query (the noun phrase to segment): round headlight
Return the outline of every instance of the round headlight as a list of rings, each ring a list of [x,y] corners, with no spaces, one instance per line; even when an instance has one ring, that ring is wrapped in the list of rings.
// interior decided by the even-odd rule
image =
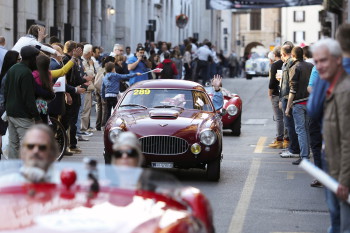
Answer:
[[[227,109],[227,113],[231,116],[233,116],[237,114],[238,112],[238,108],[234,105],[229,105]]]
[[[112,127],[109,133],[109,138],[112,143],[115,143],[116,142],[118,138],[120,133],[124,131],[122,129],[118,127],[114,127],[113,129]]]
[[[198,154],[201,152],[201,147],[198,143],[194,143],[191,147],[191,151],[192,153],[197,155]]]
[[[216,140],[216,134],[211,130],[203,130],[200,134],[200,139],[201,143],[203,143],[205,145],[209,146],[214,144]]]

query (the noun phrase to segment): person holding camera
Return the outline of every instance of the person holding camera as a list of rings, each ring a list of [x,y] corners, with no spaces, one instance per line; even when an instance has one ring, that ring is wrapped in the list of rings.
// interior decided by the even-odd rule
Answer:
[[[151,63],[147,58],[145,55],[145,48],[143,47],[137,47],[136,51],[135,56],[132,57],[128,59],[127,63],[128,65],[128,69],[130,72],[130,74],[143,73],[148,71],[152,64]],[[143,74],[143,75],[132,77],[134,78],[130,78],[129,83],[131,85],[135,83],[140,81],[147,80],[148,78],[148,74]]]

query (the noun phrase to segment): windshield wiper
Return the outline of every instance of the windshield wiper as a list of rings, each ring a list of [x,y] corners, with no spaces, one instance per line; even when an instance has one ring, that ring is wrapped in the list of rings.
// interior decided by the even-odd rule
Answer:
[[[153,108],[176,108],[185,109],[183,107],[172,105],[160,105],[158,106],[153,106]]]
[[[141,107],[145,109],[147,109],[147,107],[139,104],[126,104],[118,106],[121,107]]]

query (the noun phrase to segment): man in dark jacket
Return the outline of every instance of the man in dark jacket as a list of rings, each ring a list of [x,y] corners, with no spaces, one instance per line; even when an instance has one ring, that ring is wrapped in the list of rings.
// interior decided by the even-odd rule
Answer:
[[[294,118],[295,129],[298,136],[298,140],[300,148],[300,158],[292,163],[295,165],[298,165],[302,159],[309,159],[309,148],[310,144],[309,127],[309,116],[307,115],[306,106],[309,95],[309,93],[307,90],[309,80],[313,66],[312,64],[303,60],[303,49],[300,47],[294,47],[292,51],[292,55],[293,63],[290,69],[289,74],[290,80],[289,84],[290,86],[290,90],[288,100],[287,107],[285,111],[286,116],[289,116],[292,108],[293,119]]]
[[[20,143],[22,140],[27,129],[34,125],[36,121],[40,121],[40,116],[36,106],[35,89],[34,79],[31,72],[36,69],[36,58],[40,51],[32,46],[26,46],[21,49],[22,62],[18,63],[11,67],[7,74],[7,78],[5,84],[4,94],[6,110],[8,118],[9,142],[9,158],[14,159],[19,158],[19,151]]]

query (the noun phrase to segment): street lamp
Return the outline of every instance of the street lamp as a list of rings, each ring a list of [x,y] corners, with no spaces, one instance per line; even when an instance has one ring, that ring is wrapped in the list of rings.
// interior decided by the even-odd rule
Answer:
[[[108,14],[110,15],[114,15],[116,12],[113,6],[109,6],[108,4]]]

